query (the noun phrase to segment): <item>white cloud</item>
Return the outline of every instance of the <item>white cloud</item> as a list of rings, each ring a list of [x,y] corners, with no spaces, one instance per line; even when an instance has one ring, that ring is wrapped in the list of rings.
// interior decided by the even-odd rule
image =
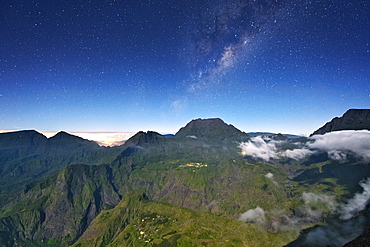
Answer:
[[[311,137],[311,142],[304,144],[300,143],[301,148],[279,152],[277,146],[277,145],[282,143],[282,141],[277,141],[265,138],[259,136],[251,138],[251,140],[240,144],[239,146],[242,150],[242,155],[246,155],[262,159],[267,162],[271,159],[277,159],[282,157],[286,157],[298,160],[317,152],[311,149],[317,149],[328,152],[329,158],[336,160],[345,160],[351,152],[366,160],[370,160],[370,131],[364,130],[357,131],[353,130],[348,130],[344,131],[339,131],[323,134],[325,135],[316,135]]]
[[[193,135],[190,135],[185,137],[189,138],[196,139],[197,139],[197,136]]]
[[[274,175],[272,173],[268,173],[264,176],[267,178],[272,179]]]
[[[330,196],[322,194],[306,193],[305,191],[302,195],[302,198],[304,202],[304,211],[311,219],[318,220],[322,217],[322,214],[324,211],[333,212],[336,210],[337,205],[334,199],[334,196]]]
[[[283,141],[276,141],[266,137],[262,138],[261,136],[251,138],[251,141],[241,143],[239,146],[242,150],[242,155],[248,155],[254,158],[260,158],[268,162],[271,159],[277,159],[281,157],[286,157],[298,160],[303,158],[306,156],[314,153],[315,152],[306,148],[299,149],[287,150],[283,152],[277,152],[277,148],[276,145],[285,142]]]
[[[337,160],[346,160],[347,158],[347,154],[345,152],[336,150],[330,150],[332,151],[328,151],[328,156],[330,159]]]
[[[365,208],[369,201],[370,197],[370,178],[368,178],[365,182],[361,182],[360,184],[363,189],[363,193],[356,193],[354,197],[351,199],[345,204],[341,205],[340,211],[341,215],[341,219],[342,219],[346,220],[351,218],[357,213],[361,211]]]
[[[299,149],[287,150],[283,153],[280,155],[293,159],[298,160],[303,158],[314,153],[315,152],[306,148],[301,148],[303,149]]]
[[[357,130],[359,131],[351,130],[345,130],[343,131],[338,131],[327,133],[323,135],[315,135],[311,137],[314,142],[308,144],[308,148],[315,148],[330,152],[329,154],[332,158],[337,159],[345,157],[342,152],[348,150],[353,152],[359,156],[367,160],[370,159],[370,131],[366,130]]]
[[[261,225],[265,223],[266,222],[265,211],[261,208],[257,206],[255,209],[251,209],[242,214],[238,220],[240,221],[247,222],[251,222],[256,223]]]
[[[251,141],[241,143],[239,146],[242,150],[242,155],[248,155],[253,157],[254,158],[260,158],[266,161],[269,161],[272,157],[273,159],[278,158],[278,156],[276,152],[276,146],[274,142],[270,142],[266,143],[260,136],[258,136],[256,137],[251,138]]]

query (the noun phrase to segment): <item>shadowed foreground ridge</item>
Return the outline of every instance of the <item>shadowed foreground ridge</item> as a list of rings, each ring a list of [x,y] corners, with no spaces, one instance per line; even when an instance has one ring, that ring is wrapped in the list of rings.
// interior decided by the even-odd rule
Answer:
[[[333,118],[330,122],[328,122],[323,126],[311,134],[312,135],[323,134],[334,131],[347,130],[370,130],[370,109],[350,109],[345,113],[344,113],[342,117],[337,117]]]

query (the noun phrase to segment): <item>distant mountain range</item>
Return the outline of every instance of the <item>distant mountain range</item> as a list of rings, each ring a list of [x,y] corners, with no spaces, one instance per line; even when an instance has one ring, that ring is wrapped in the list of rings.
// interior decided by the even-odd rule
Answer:
[[[86,140],[82,138],[63,132],[58,132],[55,136],[48,138],[34,130],[21,131],[5,133],[0,133],[0,198],[8,198],[8,192],[19,189],[26,184],[30,183],[59,171],[68,164],[76,163],[97,164],[104,162],[104,158],[112,153],[116,155],[112,149],[101,147],[95,142]],[[0,201],[6,202],[6,199]]]
[[[247,132],[248,135],[252,137],[260,136],[269,137],[275,136],[281,133],[264,132]],[[300,138],[304,136],[289,134],[281,134],[281,135],[291,139],[298,138]]]
[[[364,181],[370,176],[370,165],[366,157],[357,155],[356,150],[330,149],[315,145],[315,138],[269,133],[245,133],[220,119],[194,119],[172,136],[167,136],[151,131],[137,133],[120,146],[112,147],[101,147],[93,142],[62,132],[49,139],[34,130],[0,134],[0,187],[1,191],[0,228],[0,246],[190,246],[286,246],[317,246],[316,238],[309,237],[318,229],[326,236],[319,239],[326,245],[340,246],[359,236],[370,223],[366,210],[348,211],[349,219],[339,221],[348,200],[355,200],[355,193],[362,193],[367,185]],[[330,227],[352,222],[353,228],[339,239],[330,239],[321,226],[326,224]],[[347,122],[347,126],[359,127],[365,113],[351,114],[352,124]],[[332,233],[340,232],[338,228],[329,228]],[[362,216],[362,223],[354,223]]]

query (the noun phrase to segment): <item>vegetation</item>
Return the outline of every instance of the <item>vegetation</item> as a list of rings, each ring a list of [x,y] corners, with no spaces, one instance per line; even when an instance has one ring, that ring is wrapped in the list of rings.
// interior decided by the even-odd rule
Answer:
[[[0,210],[0,245],[11,246],[141,246],[284,246],[298,237],[300,230],[329,221],[336,213],[334,207],[352,196],[361,189],[357,182],[370,175],[369,165],[354,158],[346,162],[330,160],[326,153],[319,153],[297,160],[286,157],[268,162],[243,156],[238,146],[241,141],[249,141],[249,136],[230,125],[223,126],[219,119],[204,125],[197,120],[181,130],[178,135],[168,139],[155,132],[139,132],[122,146],[114,148],[102,148],[84,140],[75,138],[63,133],[53,141],[55,146],[46,147],[49,141],[34,133],[26,133],[26,140],[32,139],[33,144],[20,148],[16,141],[7,135],[8,141],[13,140],[14,148],[8,147],[7,156],[1,157],[1,175],[6,176],[11,168],[29,167],[20,181],[2,180],[4,188],[15,187],[10,193],[4,193],[7,199]],[[295,140],[291,142],[284,137],[284,143],[277,147],[282,151],[298,147]],[[34,175],[42,170],[42,175]],[[209,130],[214,123],[216,128]],[[21,150],[16,154],[14,150]]]

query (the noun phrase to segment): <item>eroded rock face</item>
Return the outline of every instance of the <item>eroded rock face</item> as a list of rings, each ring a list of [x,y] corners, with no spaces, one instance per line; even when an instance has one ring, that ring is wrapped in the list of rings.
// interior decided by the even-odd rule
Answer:
[[[317,130],[313,133],[311,135],[323,134],[334,131],[345,130],[370,130],[370,109],[350,109],[341,117],[337,117],[333,119]]]

